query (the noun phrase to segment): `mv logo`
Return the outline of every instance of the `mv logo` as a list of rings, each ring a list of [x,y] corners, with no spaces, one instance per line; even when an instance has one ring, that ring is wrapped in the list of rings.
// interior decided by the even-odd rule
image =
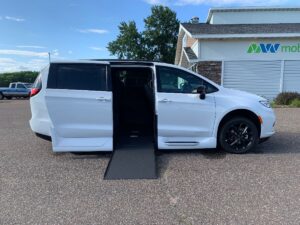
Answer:
[[[275,44],[269,44],[271,43],[266,44],[260,43],[262,44],[252,43],[249,47],[247,53],[251,54],[254,53],[277,53],[278,50],[280,46],[281,45],[277,43]]]

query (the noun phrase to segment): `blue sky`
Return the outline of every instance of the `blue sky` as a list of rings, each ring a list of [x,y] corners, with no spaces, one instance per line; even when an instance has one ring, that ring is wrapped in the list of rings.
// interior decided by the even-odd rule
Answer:
[[[202,22],[205,21],[209,8],[214,7],[245,6],[290,6],[299,5],[298,0],[272,0],[268,1],[264,0],[0,0],[0,72],[8,71],[31,70],[38,70],[42,67],[47,64],[48,60],[47,52],[51,52],[52,58],[57,60],[70,59],[105,58],[112,58],[106,48],[108,42],[115,39],[118,34],[118,26],[121,21],[135,20],[140,30],[143,30],[143,19],[150,14],[151,5],[160,4],[166,5],[176,12],[180,21],[187,21],[194,16],[198,16]]]

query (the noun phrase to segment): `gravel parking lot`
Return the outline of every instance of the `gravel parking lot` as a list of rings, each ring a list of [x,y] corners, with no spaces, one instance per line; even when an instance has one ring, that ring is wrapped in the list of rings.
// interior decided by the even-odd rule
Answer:
[[[68,154],[53,154],[51,148],[51,143],[38,138],[31,132],[28,122],[30,117],[29,102],[25,100],[16,101],[0,101],[0,225],[13,224],[165,224],[300,224],[300,109],[276,109],[278,121],[276,126],[277,134],[267,142],[259,145],[255,151],[245,155],[234,155],[212,150],[164,153],[158,156],[158,162],[160,178],[156,180],[140,180],[106,181],[102,179],[111,154],[78,155]]]

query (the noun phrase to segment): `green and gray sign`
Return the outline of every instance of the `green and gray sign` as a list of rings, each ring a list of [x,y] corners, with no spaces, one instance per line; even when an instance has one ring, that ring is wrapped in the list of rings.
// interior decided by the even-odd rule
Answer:
[[[281,52],[282,53],[300,53],[300,43],[293,45],[282,45],[279,43],[251,43],[248,48],[247,53],[252,54],[260,54],[258,53],[266,54],[268,53],[273,54]]]

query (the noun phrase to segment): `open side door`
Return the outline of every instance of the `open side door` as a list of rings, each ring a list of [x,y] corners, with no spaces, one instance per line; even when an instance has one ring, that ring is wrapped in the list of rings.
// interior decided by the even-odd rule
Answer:
[[[51,132],[53,151],[57,152],[72,151],[111,151],[113,148],[113,118],[112,97],[110,71],[109,63],[105,62],[92,62],[88,63],[63,63],[51,64],[49,73],[45,99],[50,119],[52,123]]]

